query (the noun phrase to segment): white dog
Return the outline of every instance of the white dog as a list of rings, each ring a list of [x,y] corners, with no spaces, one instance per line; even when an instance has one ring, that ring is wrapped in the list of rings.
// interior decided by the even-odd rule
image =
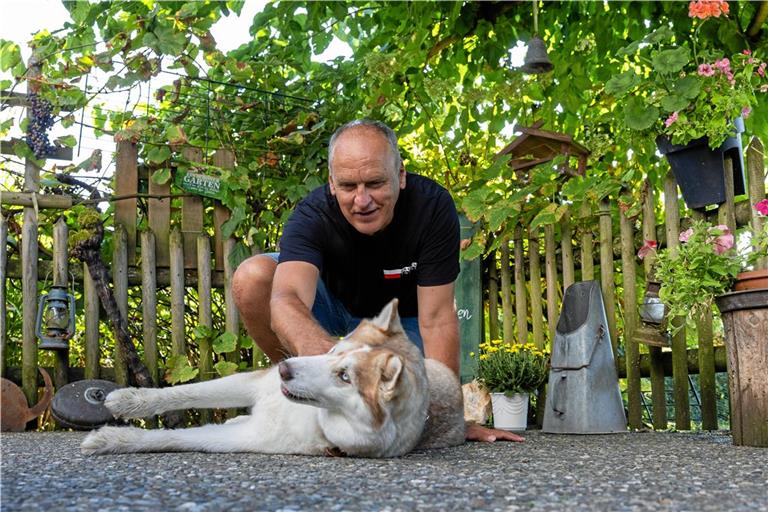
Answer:
[[[465,434],[461,389],[458,380],[451,370],[435,360],[424,360],[419,350],[407,338],[399,321],[396,298],[374,320],[365,320],[327,354],[287,359],[267,370],[238,374],[215,380],[160,389],[144,388],[127,388],[111,392],[104,403],[117,418],[141,418],[181,409],[251,407],[250,415],[237,417],[225,423],[178,430],[146,430],[130,427],[104,427],[89,434],[81,444],[82,453],[92,454],[163,451],[248,452],[316,455],[342,453],[353,456],[376,457],[400,456],[416,448],[430,448],[457,445],[464,442]]]

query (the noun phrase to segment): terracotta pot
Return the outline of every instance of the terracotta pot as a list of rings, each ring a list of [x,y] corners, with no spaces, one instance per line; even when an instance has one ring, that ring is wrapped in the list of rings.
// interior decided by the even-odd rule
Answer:
[[[734,291],[741,291],[755,289],[768,289],[768,269],[760,270],[738,273],[734,287]]]

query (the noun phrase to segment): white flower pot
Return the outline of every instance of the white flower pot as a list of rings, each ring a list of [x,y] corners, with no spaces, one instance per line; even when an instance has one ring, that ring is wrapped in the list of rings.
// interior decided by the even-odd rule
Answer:
[[[491,399],[492,403],[494,428],[509,431],[525,431],[527,426],[529,395],[526,393],[518,393],[508,397],[503,393],[491,393]]]

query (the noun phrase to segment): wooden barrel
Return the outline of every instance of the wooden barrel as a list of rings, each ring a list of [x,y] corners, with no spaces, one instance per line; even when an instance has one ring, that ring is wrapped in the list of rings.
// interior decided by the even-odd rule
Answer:
[[[731,427],[734,445],[768,447],[768,356],[768,289],[755,289],[728,293],[716,298],[716,303],[722,314],[724,324],[731,405]]]

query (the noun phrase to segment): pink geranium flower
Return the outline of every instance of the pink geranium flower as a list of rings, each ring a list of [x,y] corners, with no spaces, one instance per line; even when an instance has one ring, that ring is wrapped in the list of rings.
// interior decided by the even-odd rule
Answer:
[[[718,69],[724,73],[726,73],[730,72],[730,62],[728,58],[724,58],[715,61],[714,66]]]
[[[747,107],[743,107],[741,113],[741,114],[744,118],[748,118],[751,113],[751,108]]]
[[[657,242],[653,240],[645,240],[643,245],[638,251],[637,255],[642,261],[646,256],[652,252],[654,252],[657,247]]]
[[[750,49],[746,49],[742,51],[743,54],[748,56],[752,53]]]
[[[765,77],[766,72],[765,72],[767,64],[764,62],[760,64],[756,71],[760,77]]]
[[[715,73],[715,69],[709,64],[704,63],[704,64],[699,65],[698,69],[698,73],[700,76],[704,76],[709,77],[714,75]]]
[[[734,237],[729,228],[725,225],[717,225],[709,231],[716,230],[714,231],[723,233],[717,236],[712,240],[714,253],[720,255],[722,254],[734,246]]]
[[[692,234],[693,234],[693,228],[689,228],[679,234],[679,241],[682,242],[687,242]]]
[[[754,205],[754,207],[760,214],[768,216],[768,199],[763,199]]]
[[[674,112],[666,119],[665,123],[665,127],[670,127],[673,123],[677,121],[678,117],[678,112]]]

